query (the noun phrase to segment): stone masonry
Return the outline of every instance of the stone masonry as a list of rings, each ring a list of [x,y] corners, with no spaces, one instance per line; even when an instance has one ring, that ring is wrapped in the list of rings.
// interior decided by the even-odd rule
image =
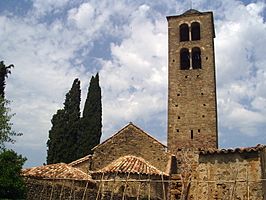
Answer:
[[[134,156],[141,157],[147,161],[152,165],[163,172],[167,171],[167,167],[168,167],[171,156],[166,150],[166,146],[161,143],[153,138],[131,123],[130,123],[107,140],[94,148],[93,150],[92,165],[92,169],[90,170],[96,171],[101,169],[109,164],[114,161],[123,156],[131,155]]]
[[[169,58],[168,71],[168,147],[169,151],[174,151],[175,149],[184,147],[189,148],[218,148],[217,133],[217,117],[216,98],[215,75],[214,50],[214,45],[213,38],[215,38],[212,12],[207,12],[201,13],[195,10],[191,10],[179,16],[171,16],[167,17],[168,23],[168,54]],[[201,52],[201,63],[202,67],[199,69],[192,69],[182,70],[180,67],[180,53],[181,49],[188,49],[190,53],[190,62],[192,62],[191,50],[195,47],[199,48]],[[180,28],[181,24],[187,24],[191,28],[191,24],[197,21],[200,25],[200,40],[191,41],[191,35],[188,41],[180,41]]]

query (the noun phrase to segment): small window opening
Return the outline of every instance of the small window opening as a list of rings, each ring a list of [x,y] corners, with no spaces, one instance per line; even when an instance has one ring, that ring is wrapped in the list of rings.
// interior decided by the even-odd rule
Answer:
[[[179,92],[177,95],[178,96],[180,96]]]
[[[195,69],[200,69],[202,68],[201,63],[201,52],[200,48],[196,47],[192,49],[192,68]]]
[[[176,132],[179,132],[179,129],[176,129]]]
[[[195,40],[199,40],[201,39],[200,32],[200,23],[196,22],[193,22],[191,25],[191,37],[193,41]]]
[[[200,129],[198,129],[198,133],[200,133]]]
[[[178,104],[175,104],[175,107],[178,107]]]
[[[204,93],[201,93],[201,95],[204,95]]]
[[[186,78],[188,78],[187,74],[185,77]]]
[[[180,42],[183,41],[189,41],[189,29],[188,24],[182,24],[182,26],[181,24],[179,28],[180,34]]]
[[[178,119],[180,119],[180,116],[178,116]]]
[[[174,62],[175,62],[174,58],[173,61]]]
[[[202,115],[202,118],[206,117],[204,116],[206,115]]]
[[[191,130],[191,139],[193,139],[193,130]]]
[[[206,104],[203,104],[203,106],[206,106]]]
[[[183,48],[182,50],[181,48],[180,55],[180,66],[181,70],[188,70],[190,67],[190,57],[189,50],[185,48]]]

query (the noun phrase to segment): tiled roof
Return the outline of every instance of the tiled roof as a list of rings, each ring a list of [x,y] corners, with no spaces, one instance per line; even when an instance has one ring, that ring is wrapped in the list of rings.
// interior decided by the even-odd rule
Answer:
[[[235,153],[252,152],[260,151],[261,150],[265,148],[266,146],[264,145],[259,144],[255,147],[247,147],[231,149],[212,149],[204,150],[200,150],[200,154],[220,154]]]
[[[117,135],[124,131],[126,128],[131,127],[135,128],[136,129],[146,135],[150,138],[155,142],[161,145],[165,148],[167,148],[167,146],[163,144],[158,140],[153,137],[149,134],[144,131],[140,128],[135,125],[131,122],[130,121],[127,125],[113,135],[101,143],[96,146],[91,150],[93,150],[97,148],[103,144],[107,142]]]
[[[92,155],[88,155],[84,157],[83,157],[68,164],[68,165],[73,167],[81,163],[91,159],[92,157]]]
[[[45,179],[65,179],[84,180],[91,180],[91,176],[76,168],[70,166],[64,163],[59,163],[57,164],[53,164],[36,167],[29,168],[25,169],[22,169],[21,175],[25,177],[29,177]]]
[[[150,164],[142,158],[141,157],[131,156],[130,155],[128,156],[121,157],[111,163],[102,169],[98,171],[94,172],[95,173],[134,173],[141,174],[160,175],[164,174],[163,175],[167,176],[169,175],[159,170],[155,167]]]

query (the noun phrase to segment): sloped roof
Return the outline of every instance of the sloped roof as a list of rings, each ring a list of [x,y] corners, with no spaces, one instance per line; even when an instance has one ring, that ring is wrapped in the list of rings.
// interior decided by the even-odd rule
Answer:
[[[112,138],[121,133],[126,129],[130,127],[134,128],[142,133],[146,135],[150,138],[155,142],[161,145],[165,148],[167,148],[167,146],[163,144],[159,141],[144,131],[140,128],[135,125],[131,122],[128,123],[128,124],[117,132],[107,139],[93,148],[92,150],[93,150],[104,144],[112,139]]]
[[[24,169],[22,169],[21,174],[22,176],[27,177],[37,178],[46,179],[64,179],[83,180],[90,180],[92,179],[90,175],[76,168],[70,166],[64,163],[56,163],[58,164],[53,164],[35,167]]]
[[[126,156],[124,156],[119,158],[100,170],[93,173],[135,173],[139,174],[156,175],[162,175],[167,176],[169,175],[161,171],[147,162],[143,158],[130,155]]]
[[[92,157],[92,155],[88,155],[84,157],[83,157],[68,164],[69,166],[73,167],[83,162],[90,160]]]
[[[186,11],[181,15],[185,15],[196,14],[203,14],[197,10],[193,9],[190,9]]]
[[[255,152],[263,150],[266,146],[264,145],[258,144],[257,146],[253,147],[243,147],[232,149],[231,148],[227,149],[214,149],[200,150],[200,154],[206,155],[207,154],[221,154],[236,153],[253,152]]]

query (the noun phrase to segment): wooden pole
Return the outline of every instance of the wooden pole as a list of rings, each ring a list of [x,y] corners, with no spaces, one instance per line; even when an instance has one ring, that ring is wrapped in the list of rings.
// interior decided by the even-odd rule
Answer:
[[[161,177],[162,181],[163,195],[163,200],[166,200],[165,188],[164,181],[163,173],[162,171]]]
[[[68,198],[72,199],[72,192],[74,184],[74,180],[72,180],[71,189],[70,193],[70,197]]]
[[[230,200],[233,200],[234,199],[234,195],[236,186],[238,173],[238,169],[237,169],[234,181],[232,188],[231,195],[230,196]]]
[[[113,200],[113,198],[115,186],[116,177],[118,172],[116,172],[115,175],[113,182],[112,189],[111,197],[110,200]]]
[[[85,188],[83,193],[82,200],[85,200],[86,192],[88,185],[89,180],[87,180]]]
[[[40,200],[42,200],[43,193],[46,185],[44,183],[43,188],[41,192]]]
[[[53,179],[51,192],[50,196],[50,200],[52,200],[53,193],[54,187],[54,181]]]
[[[65,181],[63,181],[63,185],[61,186],[60,195],[60,200],[62,199],[62,195],[64,187]]]
[[[247,191],[247,200],[250,200],[249,191],[249,179],[248,170],[248,166],[246,166],[246,177]]]
[[[102,181],[104,176],[104,173],[103,173],[101,178],[98,190],[96,200],[98,200],[101,188]]]
[[[207,182],[207,199],[209,200],[209,182]],[[207,166],[207,181],[209,181],[209,170]]]
[[[122,200],[126,199],[125,198],[125,194],[127,189],[127,182],[130,174],[129,172],[125,182],[125,185],[123,193]]]
[[[150,200],[151,196],[151,186],[150,173],[148,175],[149,180],[149,184],[148,191],[149,192],[148,195],[148,200]]]
[[[140,177],[141,175],[139,173],[139,184],[137,194],[137,200],[139,200],[140,193],[141,185]]]

